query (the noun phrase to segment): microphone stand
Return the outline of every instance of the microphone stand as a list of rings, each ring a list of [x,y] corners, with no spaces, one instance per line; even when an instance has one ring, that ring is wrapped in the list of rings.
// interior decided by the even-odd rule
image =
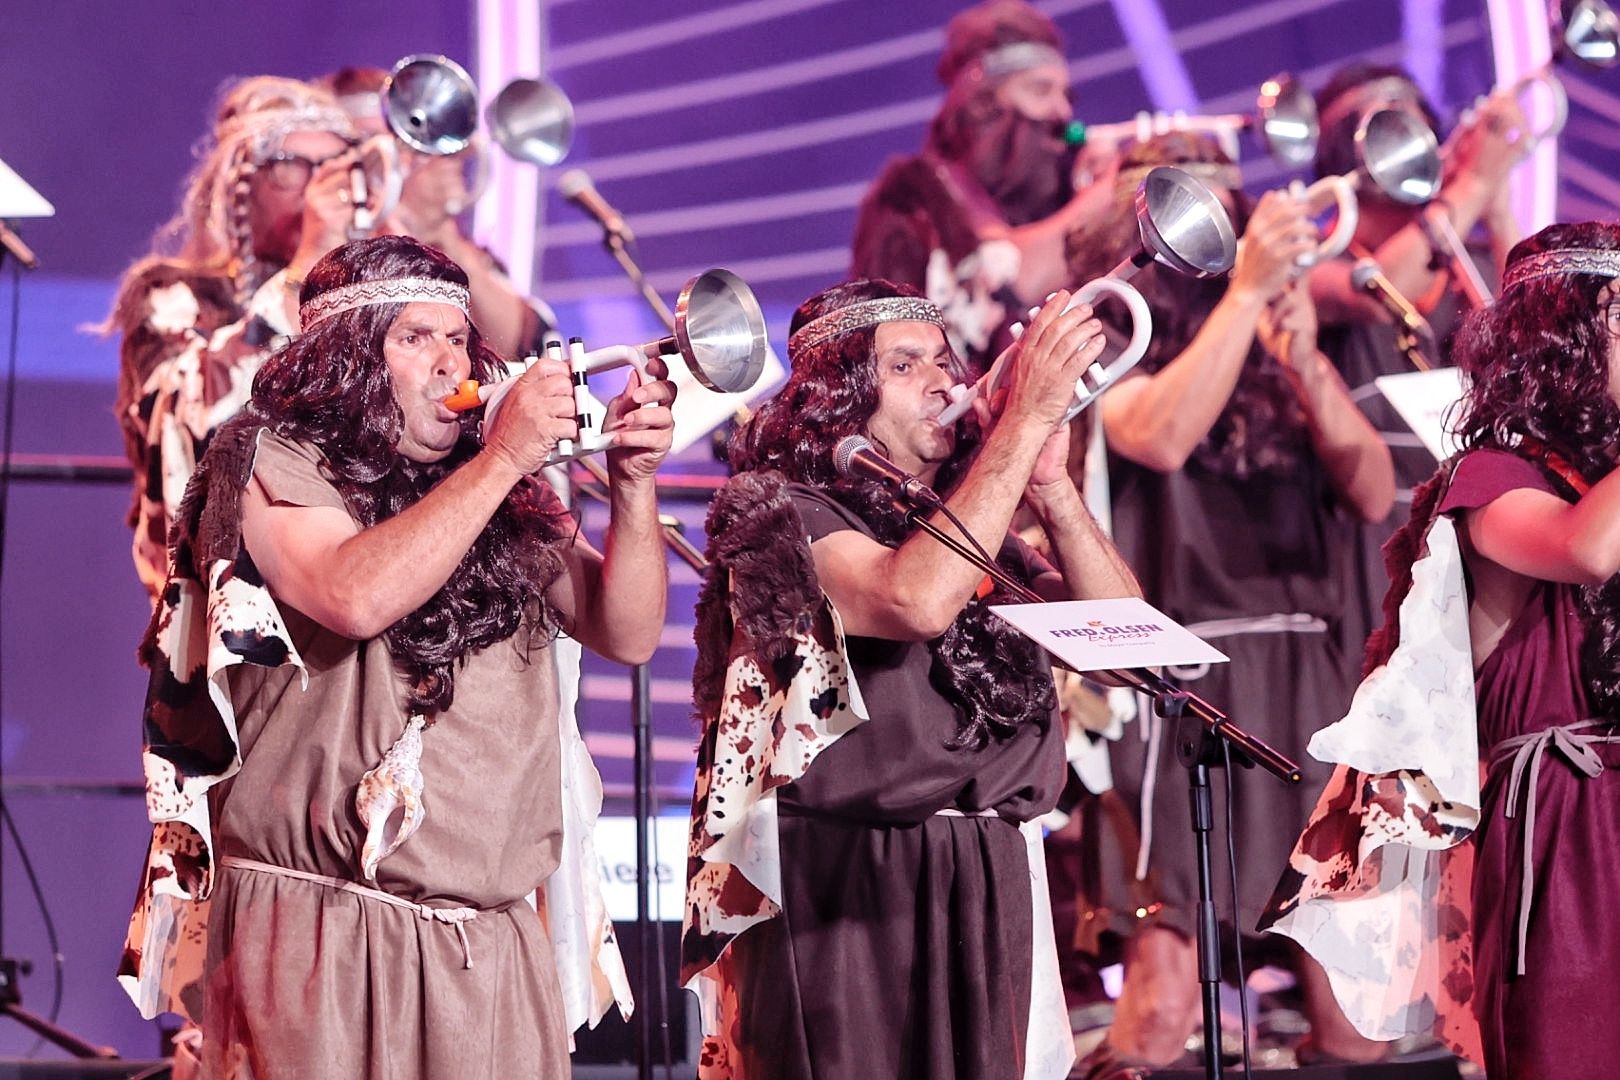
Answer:
[[[1220,764],[1223,741],[1236,752],[1238,761],[1246,766],[1258,765],[1287,784],[1299,783],[1302,778],[1297,764],[1231,722],[1225,713],[1194,694],[1180,690],[1149,668],[1103,670],[1096,673],[1150,696],[1160,717],[1177,723],[1178,757],[1189,770],[1192,821],[1196,848],[1199,900],[1197,914],[1197,948],[1202,1007],[1204,1073],[1211,1080],[1220,1077],[1220,932],[1214,904],[1211,835],[1214,819],[1208,770]],[[911,509],[905,518],[985,573],[1025,603],[1041,603],[1045,600],[989,559],[928,521],[920,510]],[[1190,730],[1180,723],[1186,717],[1201,726]]]
[[[603,244],[614,258],[671,335],[675,332],[675,319],[673,313],[659,294],[647,281],[644,271],[629,250],[625,237],[620,232],[604,228]]]
[[[1422,226],[1430,241],[1433,253],[1432,267],[1448,269],[1469,309],[1477,310],[1488,306],[1494,299],[1490,290],[1468,253],[1465,241],[1458,233],[1443,205],[1432,201],[1424,206],[1420,216]]]
[[[668,1049],[668,1011],[662,978],[655,979],[654,970],[662,970],[662,963],[656,963],[654,950],[660,948],[655,936],[659,929],[652,922],[650,898],[653,869],[649,853],[649,836],[654,778],[651,715],[650,665],[645,663],[632,667],[631,715],[633,738],[633,814],[635,826],[638,979],[636,988],[637,1080],[653,1080],[651,1012],[649,1007],[656,996],[661,1005],[659,1018],[664,1034],[667,1067],[670,1056]],[[680,522],[673,515],[661,514],[658,521],[666,545],[674,554],[700,574],[708,567],[706,557],[682,535]],[[581,489],[605,502],[610,481],[604,467],[588,456],[574,459],[602,488],[600,494],[584,484]],[[661,962],[662,952],[655,955]]]
[[[1406,358],[1416,371],[1429,372],[1432,368],[1422,348],[1422,340],[1418,332],[1402,321],[1397,321],[1395,328],[1397,348]]]

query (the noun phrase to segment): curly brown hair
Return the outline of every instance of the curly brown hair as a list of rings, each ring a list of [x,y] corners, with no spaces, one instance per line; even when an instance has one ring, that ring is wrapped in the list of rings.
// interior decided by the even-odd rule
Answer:
[[[1452,355],[1472,380],[1457,420],[1459,440],[1466,449],[1491,448],[1524,454],[1526,438],[1561,456],[1590,483],[1603,478],[1620,463],[1615,433],[1620,430],[1620,408],[1611,395],[1611,339],[1599,299],[1612,279],[1593,274],[1560,274],[1526,280],[1506,290],[1496,302],[1467,316],[1455,339]],[[1587,632],[1582,653],[1583,673],[1595,705],[1604,716],[1620,715],[1620,577],[1579,591],[1579,604]],[[1517,262],[1538,254],[1568,248],[1620,251],[1620,224],[1590,222],[1549,226],[1515,246],[1508,257],[1508,274]]]
[[[404,423],[382,347],[387,333],[405,304],[366,305],[327,318],[265,361],[243,414],[288,439],[312,444],[323,452],[331,480],[360,524],[369,528],[406,510],[481,448],[473,418],[464,416],[461,437],[447,458],[431,464],[413,462],[396,451]],[[564,572],[563,548],[573,539],[574,523],[549,487],[531,476],[513,489],[438,593],[385,631],[388,648],[409,686],[408,705],[416,711],[443,711],[453,700],[455,667],[468,653],[507,639],[526,627],[531,647],[554,636],[559,617],[546,598],[546,588]],[[466,273],[445,255],[408,237],[382,236],[347,244],[326,255],[311,271],[299,295],[303,304],[335,288],[359,282],[408,277],[432,278],[467,285]],[[498,374],[500,361],[471,326],[468,345],[473,377],[485,382]]]

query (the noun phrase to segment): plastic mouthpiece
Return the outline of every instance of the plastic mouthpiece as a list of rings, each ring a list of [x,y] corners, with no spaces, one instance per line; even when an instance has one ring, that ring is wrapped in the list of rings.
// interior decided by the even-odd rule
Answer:
[[[456,392],[443,400],[443,404],[452,411],[459,413],[469,411],[479,407],[484,403],[484,399],[480,396],[480,383],[475,380],[465,380],[458,384]]]

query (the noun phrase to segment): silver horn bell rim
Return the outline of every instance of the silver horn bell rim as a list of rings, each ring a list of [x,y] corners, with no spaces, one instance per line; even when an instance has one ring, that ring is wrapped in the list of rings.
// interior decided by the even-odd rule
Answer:
[[[1558,11],[1558,44],[1560,52],[1585,65],[1596,68],[1610,68],[1620,61],[1620,19],[1604,0],[1561,0]]]
[[[562,161],[568,154],[574,133],[574,111],[571,101],[561,88],[548,80],[523,78],[508,83],[488,105],[485,115],[492,137],[513,158],[539,166],[552,166]]]
[[[410,147],[425,154],[443,156],[457,153],[466,148],[477,128],[477,91],[472,79],[460,65],[444,56],[433,54],[415,54],[401,59],[390,72],[381,95],[384,118],[393,133]]]
[[[760,306],[750,287],[740,277],[724,269],[711,269],[689,280],[678,297],[675,313],[675,341],[693,376],[708,389],[722,393],[737,393],[752,387],[763,374],[768,349],[765,319]]]
[[[1290,167],[1300,167],[1311,163],[1315,156],[1319,137],[1318,114],[1314,98],[1292,75],[1284,73],[1267,80],[1261,86],[1257,100],[1254,124],[1273,158]]]
[[[1398,109],[1381,109],[1370,113],[1363,119],[1354,137],[1358,159],[1370,179],[1385,195],[1403,204],[1422,205],[1432,200],[1439,193],[1442,168],[1437,138],[1426,123],[1409,113]]]
[[[1204,279],[1230,270],[1236,258],[1237,239],[1229,216],[1220,200],[1202,182],[1180,169],[1168,165],[1152,169],[1136,191],[1136,212],[1144,251],[1162,264],[1182,274]]]

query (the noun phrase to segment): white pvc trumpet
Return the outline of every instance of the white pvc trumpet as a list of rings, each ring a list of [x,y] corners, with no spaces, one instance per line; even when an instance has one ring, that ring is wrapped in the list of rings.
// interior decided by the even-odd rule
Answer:
[[[570,339],[566,358],[573,374],[576,420],[579,427],[579,439],[562,441],[546,462],[547,467],[611,448],[611,434],[602,430],[607,408],[590,392],[586,375],[632,365],[645,380],[650,359],[680,355],[697,382],[718,393],[739,393],[752,387],[764,370],[768,352],[765,321],[755,295],[742,279],[724,269],[712,269],[689,280],[677,300],[673,335],[638,345],[613,345],[586,352],[579,338]],[[462,412],[482,406],[484,431],[488,428],[517,379],[481,385],[469,379],[443,402],[451,411]],[[556,359],[564,359],[561,343],[551,343],[547,353]]]
[[[1122,299],[1131,314],[1132,338],[1123,352],[1108,364],[1093,363],[1075,383],[1074,399],[1063,420],[1071,420],[1142,359],[1152,339],[1151,313],[1142,295],[1126,281],[1150,262],[1158,262],[1179,273],[1197,277],[1211,277],[1231,269],[1236,253],[1236,235],[1222,203],[1205,185],[1181,169],[1165,166],[1151,170],[1136,192],[1136,212],[1141,241],[1136,251],[1103,277],[1090,282],[1076,290],[1067,307],[1093,301],[1106,294]],[[937,417],[940,425],[954,423],[969,411],[975,398],[992,396],[999,383],[1011,350],[998,357],[988,373],[972,386],[959,385],[951,389],[952,403]]]
[[[471,146],[476,127],[476,88],[467,72],[447,57],[429,54],[407,55],[393,66],[378,97],[383,117],[389,131],[367,138],[359,147],[360,162],[350,172],[350,194],[354,209],[350,232],[352,239],[370,235],[398,204],[410,168],[400,159],[399,142],[428,157],[444,157],[457,154]]]
[[[1541,128],[1530,131],[1522,138],[1526,155],[1545,139],[1558,137],[1569,120],[1568,94],[1555,72],[1555,66],[1569,62],[1595,69],[1611,68],[1620,60],[1620,19],[1604,0],[1560,0],[1553,12],[1551,29],[1554,39],[1552,55],[1544,64],[1517,79],[1507,89],[1529,112],[1527,95],[1538,87],[1545,89],[1551,108],[1551,115]],[[1465,126],[1474,122],[1478,106],[1461,118]]]
[[[1289,192],[1295,198],[1304,202],[1306,212],[1312,219],[1318,219],[1331,210],[1333,214],[1332,225],[1320,239],[1316,250],[1301,259],[1301,265],[1310,266],[1320,261],[1337,257],[1348,249],[1359,221],[1359,207],[1355,184],[1346,176],[1327,176],[1308,186],[1297,180],[1290,185]]]
[[[1177,131],[1212,134],[1235,159],[1237,155],[1237,134],[1244,131],[1256,131],[1272,157],[1285,166],[1299,167],[1312,161],[1320,132],[1314,99],[1291,74],[1283,73],[1265,81],[1258,91],[1254,113],[1203,115],[1141,112],[1131,120],[1090,126],[1076,122],[1065,125],[1064,137],[1074,145],[1100,144],[1112,147],[1130,141],[1143,142],[1155,136]]]

